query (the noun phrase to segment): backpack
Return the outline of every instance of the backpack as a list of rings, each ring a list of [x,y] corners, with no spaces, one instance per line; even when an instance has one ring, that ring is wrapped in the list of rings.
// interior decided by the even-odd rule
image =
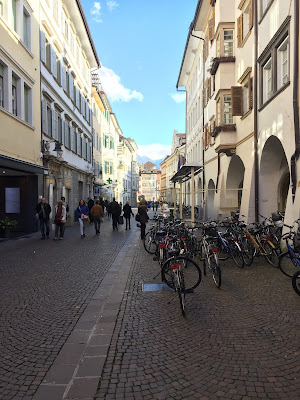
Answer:
[[[61,222],[62,218],[62,207],[58,207],[57,210],[55,217],[55,222]]]

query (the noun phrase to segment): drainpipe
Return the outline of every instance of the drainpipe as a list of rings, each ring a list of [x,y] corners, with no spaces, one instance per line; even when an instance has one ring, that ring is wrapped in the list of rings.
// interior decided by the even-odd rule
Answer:
[[[298,99],[299,95],[299,72],[298,68],[299,58],[299,0],[294,0],[294,17],[295,21],[294,46],[294,60],[293,65],[294,69],[293,74],[293,109],[294,119],[295,141],[295,151],[291,158],[291,170],[292,192],[292,201],[294,204],[296,193],[297,182],[296,161],[298,160],[300,152],[300,146],[299,123],[299,103]]]
[[[258,222],[259,216],[259,174],[258,151],[258,94],[257,96],[258,90],[257,67],[258,51],[258,16],[257,1],[253,1],[254,37],[254,63],[253,86],[253,100],[254,122],[254,187],[255,195],[254,193],[255,200],[254,198],[255,204],[255,221]]]

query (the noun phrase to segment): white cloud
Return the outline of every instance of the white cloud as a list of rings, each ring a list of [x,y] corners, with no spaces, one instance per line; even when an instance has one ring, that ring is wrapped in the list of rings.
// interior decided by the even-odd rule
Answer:
[[[138,145],[138,155],[142,157],[145,156],[149,157],[152,160],[158,160],[164,158],[171,153],[171,146],[169,145],[156,144],[152,144],[150,145]]]
[[[90,11],[91,15],[95,16],[94,17],[93,20],[98,23],[102,23],[103,22],[101,18],[101,6],[100,2],[95,2],[94,1],[93,6]]]
[[[186,98],[186,94],[184,93],[174,93],[176,94],[172,94],[171,96],[173,100],[177,103],[179,103],[184,102]]]
[[[112,102],[115,101],[128,102],[134,99],[139,101],[143,101],[144,96],[138,91],[126,88],[121,82],[121,78],[112,70],[103,66],[99,69],[99,73],[102,85],[107,95]]]
[[[110,0],[108,1],[107,2],[107,6],[110,12],[111,12],[120,5],[115,1],[111,0]]]

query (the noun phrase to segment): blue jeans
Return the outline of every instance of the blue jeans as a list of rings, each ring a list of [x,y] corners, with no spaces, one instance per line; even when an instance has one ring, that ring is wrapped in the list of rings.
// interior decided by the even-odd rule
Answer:
[[[45,237],[45,227],[46,229],[46,236],[49,236],[49,219],[40,219],[40,226],[42,237]]]

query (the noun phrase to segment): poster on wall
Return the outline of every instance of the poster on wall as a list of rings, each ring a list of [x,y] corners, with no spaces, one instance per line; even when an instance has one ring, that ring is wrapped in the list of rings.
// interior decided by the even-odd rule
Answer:
[[[15,214],[16,213],[20,213],[20,188],[5,188],[5,213],[7,214],[11,213]]]

